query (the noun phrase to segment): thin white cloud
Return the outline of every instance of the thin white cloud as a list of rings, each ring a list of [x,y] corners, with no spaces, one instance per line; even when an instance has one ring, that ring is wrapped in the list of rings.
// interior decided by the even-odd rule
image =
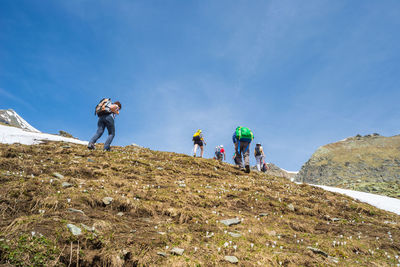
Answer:
[[[32,105],[31,105],[23,99],[19,97],[18,97],[2,88],[0,88],[0,95],[11,100],[19,103],[23,105],[32,110],[35,110]],[[4,108],[10,108],[10,106],[6,107]]]

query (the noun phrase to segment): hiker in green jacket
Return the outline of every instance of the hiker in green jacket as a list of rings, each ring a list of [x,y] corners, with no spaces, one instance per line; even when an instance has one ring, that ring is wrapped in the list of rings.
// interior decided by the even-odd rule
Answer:
[[[252,132],[249,128],[245,127],[237,127],[232,137],[233,142],[235,146],[235,152],[236,156],[235,159],[235,163],[239,168],[243,168],[242,158],[242,154],[244,159],[245,171],[246,173],[250,173],[250,145],[251,141],[255,138]]]

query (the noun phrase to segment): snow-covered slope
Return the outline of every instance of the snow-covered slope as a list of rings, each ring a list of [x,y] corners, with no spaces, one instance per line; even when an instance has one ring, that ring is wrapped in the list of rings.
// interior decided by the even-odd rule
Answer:
[[[39,133],[41,132],[32,126],[21,117],[13,110],[11,109],[7,109],[9,110],[0,110],[0,122],[2,122],[11,126],[17,127],[23,129],[27,131]]]
[[[385,196],[368,193],[356,191],[351,190],[319,185],[311,185],[314,186],[319,187],[325,190],[342,194],[349,196],[360,201],[364,202],[381,209],[395,213],[400,215],[400,199],[393,198]]]
[[[17,143],[29,145],[38,144],[44,141],[60,141],[74,143],[78,144],[87,145],[88,143],[87,141],[83,141],[76,139],[72,138],[68,138],[57,135],[48,134],[37,132],[31,132],[25,131],[21,129],[9,126],[0,125],[0,143],[9,144]]]

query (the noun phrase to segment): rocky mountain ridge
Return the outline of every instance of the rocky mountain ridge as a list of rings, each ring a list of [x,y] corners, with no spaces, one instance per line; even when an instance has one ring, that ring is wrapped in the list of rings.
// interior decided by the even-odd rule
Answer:
[[[400,198],[400,135],[389,137],[381,136],[377,134],[362,136],[359,135],[345,139],[341,141],[323,146],[317,149],[310,159],[304,164],[295,179],[296,181],[307,183],[334,186],[361,191],[381,194],[393,197]]]

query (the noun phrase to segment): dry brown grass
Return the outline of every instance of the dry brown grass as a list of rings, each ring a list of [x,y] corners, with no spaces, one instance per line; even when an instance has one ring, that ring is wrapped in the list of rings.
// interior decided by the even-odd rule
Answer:
[[[201,159],[179,154],[153,151],[134,147],[115,148],[114,152],[89,151],[83,146],[58,143],[48,143],[34,146],[12,145],[0,145],[0,263],[10,262],[10,251],[23,251],[30,256],[19,259],[23,264],[33,264],[35,255],[42,255],[44,248],[51,247],[29,237],[27,241],[21,242],[21,236],[41,235],[55,248],[51,255],[47,253],[43,265],[76,266],[78,258],[80,266],[229,266],[223,256],[232,255],[238,257],[240,266],[365,266],[389,266],[397,264],[395,257],[400,252],[400,217],[346,197],[306,185],[297,185],[283,178],[272,177],[258,173],[244,174],[230,165],[209,159]],[[84,230],[81,236],[73,237],[65,225],[69,223],[96,227],[95,233]],[[236,217],[243,219],[241,224],[229,227],[222,225],[219,220]],[[317,247],[338,260],[338,265],[332,259],[309,251],[308,246]],[[168,251],[175,246],[185,249],[183,256],[171,256]],[[113,197],[114,201],[108,206],[103,205],[102,197]],[[74,184],[70,189],[60,187],[64,181]],[[52,177],[55,171],[65,176],[62,180]],[[68,212],[68,208],[83,210],[84,214]],[[228,232],[242,233],[240,238],[231,237]],[[167,257],[158,256],[156,252],[167,252]],[[30,250],[25,250],[26,242],[33,245]],[[294,205],[294,211],[290,209],[289,204]],[[268,216],[259,217],[262,212]]]

